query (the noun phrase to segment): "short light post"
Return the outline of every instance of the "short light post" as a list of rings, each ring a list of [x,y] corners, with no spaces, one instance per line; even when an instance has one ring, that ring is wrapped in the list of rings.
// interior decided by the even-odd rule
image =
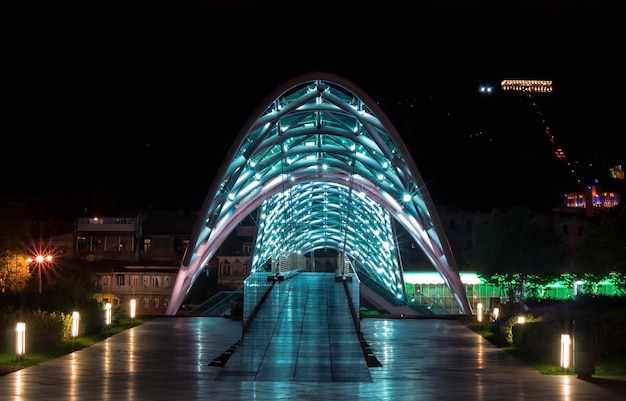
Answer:
[[[24,322],[18,322],[16,325],[16,360],[19,361],[23,360],[25,355],[25,336],[26,326]]]
[[[131,299],[130,302],[130,318],[133,325],[134,325],[134,322],[136,314],[136,301],[135,299]]]
[[[111,324],[111,314],[112,314],[111,310],[112,306],[111,303],[106,303],[105,306],[105,324],[108,328]]]
[[[561,334],[561,343],[560,362],[560,366],[567,371],[570,367],[571,361],[571,338],[569,334]]]
[[[75,310],[72,314],[71,337],[74,338],[78,336],[79,332],[79,312]]]
[[[477,322],[479,323],[479,327],[482,323],[483,317],[483,305],[482,303],[478,303],[477,306]]]

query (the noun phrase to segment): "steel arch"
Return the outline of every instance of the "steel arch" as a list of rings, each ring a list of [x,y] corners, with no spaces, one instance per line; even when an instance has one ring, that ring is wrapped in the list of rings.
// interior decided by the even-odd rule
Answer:
[[[174,284],[167,314],[174,315],[203,268],[226,238],[245,217],[260,207],[264,218],[259,222],[251,271],[257,270],[277,252],[304,253],[323,247],[337,250],[357,262],[359,266],[398,296],[404,294],[403,272],[397,258],[397,244],[393,232],[392,219],[406,229],[444,280],[457,302],[461,313],[472,314],[454,259],[433,203],[417,168],[400,136],[380,108],[359,88],[351,82],[333,74],[317,72],[296,77],[282,84],[258,107],[245,124],[231,147],[210,188],[193,231],[190,243]]]

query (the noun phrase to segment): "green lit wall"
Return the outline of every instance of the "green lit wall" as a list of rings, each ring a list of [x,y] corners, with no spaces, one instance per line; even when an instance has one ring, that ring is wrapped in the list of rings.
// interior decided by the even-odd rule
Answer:
[[[450,292],[440,276],[433,272],[405,272],[405,286],[407,298],[412,305],[419,305],[427,307],[437,314],[457,314],[458,310]],[[475,311],[478,303],[482,304],[487,311],[491,310],[500,303],[506,301],[506,294],[500,287],[485,283],[476,273],[465,273],[461,272],[460,276],[470,305]],[[533,294],[530,290],[525,292],[526,297],[536,297],[546,299],[555,299],[564,300],[573,299],[576,293],[583,291],[583,282],[577,282],[573,288],[557,282],[544,287],[539,293]],[[607,280],[595,284],[594,294],[611,296],[618,294],[617,287],[611,282]]]

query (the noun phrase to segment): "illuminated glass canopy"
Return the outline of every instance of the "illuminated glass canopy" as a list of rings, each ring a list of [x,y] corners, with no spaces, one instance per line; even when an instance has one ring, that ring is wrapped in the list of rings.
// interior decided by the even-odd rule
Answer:
[[[257,236],[251,268],[252,272],[281,254],[304,254],[322,248],[337,250],[396,295],[404,294],[403,273],[399,262],[393,222],[399,223],[413,238],[445,281],[458,303],[462,313],[471,313],[450,248],[429,195],[416,167],[400,137],[384,114],[369,97],[351,82],[332,74],[314,73],[292,79],[277,89],[253,114],[235,140],[210,189],[176,280],[167,312],[174,315],[202,269],[227,237],[246,216],[260,208]]]

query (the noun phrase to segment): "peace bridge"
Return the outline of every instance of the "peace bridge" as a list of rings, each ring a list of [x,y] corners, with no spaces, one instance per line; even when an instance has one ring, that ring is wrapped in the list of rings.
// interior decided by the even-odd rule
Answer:
[[[624,378],[598,378],[583,381],[571,375],[544,376],[497,348],[452,317],[428,315],[428,310],[407,307],[403,271],[396,238],[396,224],[408,232],[452,292],[461,316],[472,314],[451,252],[430,196],[409,153],[389,120],[365,93],[345,79],[321,72],[291,79],[275,91],[252,115],[233,144],[210,189],[179,272],[168,308],[169,316],[157,318],[80,351],[0,377],[0,398],[10,400],[122,400],[225,399],[230,400],[323,399],[327,400],[368,399],[376,400],[421,399],[458,400],[544,399],[573,401],[623,399]],[[258,229],[250,274],[243,287],[243,313],[241,321],[219,317],[175,316],[184,298],[205,265],[231,231],[252,212],[257,212]],[[394,305],[400,313],[391,317],[359,319],[359,300],[378,296]],[[327,249],[337,258],[334,271],[321,270],[315,256]]]
[[[285,82],[264,100],[244,125],[231,147],[209,190],[176,280],[167,311],[171,315],[176,314],[189,290],[206,264],[226,238],[245,217],[256,211],[257,234],[248,278],[244,287],[244,299],[260,299],[259,284],[282,279],[295,271],[316,271],[315,251],[332,249],[337,255],[335,277],[372,283],[367,288],[374,288],[399,301],[406,298],[402,265],[396,235],[396,224],[408,233],[446,283],[462,314],[472,314],[455,262],[434,205],[422,178],[398,132],[375,102],[357,86],[345,79],[328,73],[311,73]],[[256,303],[246,302],[244,321],[250,320]],[[353,286],[352,302],[357,306],[360,286]],[[263,288],[270,292],[273,286],[266,283]]]

